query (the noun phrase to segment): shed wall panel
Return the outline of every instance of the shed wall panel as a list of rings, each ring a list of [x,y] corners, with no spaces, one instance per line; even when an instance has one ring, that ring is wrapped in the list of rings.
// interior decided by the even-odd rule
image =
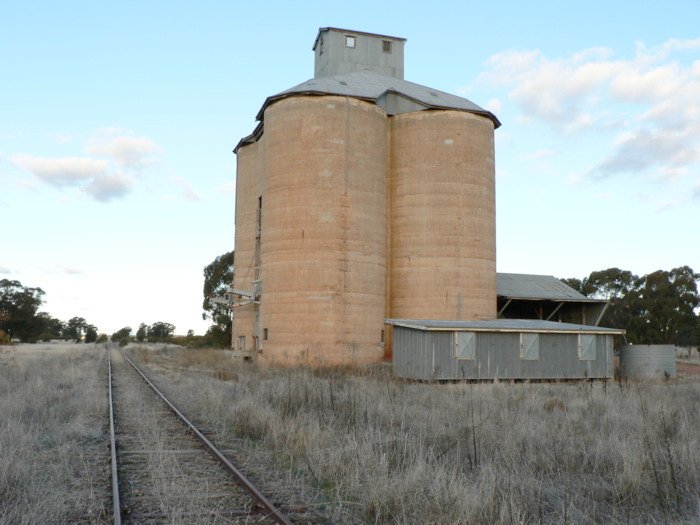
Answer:
[[[578,334],[544,333],[539,334],[539,359],[521,359],[520,354],[520,334],[511,332],[475,332],[475,359],[458,359],[454,353],[454,331],[431,331],[395,326],[393,362],[396,374],[402,377],[426,380],[444,379],[448,380],[471,379],[491,380],[498,379],[564,379],[609,378],[613,376],[612,336],[607,334],[595,335],[596,358],[592,360],[580,360],[578,353]]]

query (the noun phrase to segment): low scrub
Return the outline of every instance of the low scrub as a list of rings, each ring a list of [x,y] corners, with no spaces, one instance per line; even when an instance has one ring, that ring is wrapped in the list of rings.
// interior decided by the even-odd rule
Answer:
[[[17,345],[11,349],[13,356],[0,360],[0,523],[109,523],[109,439],[105,432],[107,402],[105,353],[92,345]]]
[[[307,483],[331,520],[339,522],[398,523],[614,523],[692,522],[699,519],[698,499],[700,488],[700,390],[697,382],[673,381],[661,384],[606,385],[601,383],[557,384],[436,384],[404,382],[393,377],[388,366],[324,370],[260,368],[253,364],[235,361],[223,353],[168,348],[139,354],[174,398],[226,441],[245,437],[260,457],[266,451],[298,486]],[[226,370],[226,381],[216,378]]]

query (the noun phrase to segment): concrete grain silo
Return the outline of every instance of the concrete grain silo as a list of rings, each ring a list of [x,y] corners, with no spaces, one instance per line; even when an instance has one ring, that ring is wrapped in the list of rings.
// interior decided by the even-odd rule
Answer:
[[[452,110],[411,112],[395,116],[391,119],[391,318],[473,320],[496,318],[496,255],[494,151],[494,121],[483,116]]]
[[[385,318],[386,252],[386,197],[387,121],[382,109],[366,101],[336,96],[300,96],[281,100],[265,109],[265,171],[263,180],[262,267],[263,300],[260,306],[260,325],[263,329],[263,354],[277,360],[326,364],[376,361],[382,358],[381,335]]]
[[[314,42],[315,78],[268,98],[257,116],[260,125],[237,144],[236,230],[232,346],[238,355],[279,363],[336,364],[380,361],[385,353],[385,318],[390,317],[461,319],[487,319],[496,317],[494,129],[500,125],[495,116],[466,99],[403,80],[403,38],[323,27]]]

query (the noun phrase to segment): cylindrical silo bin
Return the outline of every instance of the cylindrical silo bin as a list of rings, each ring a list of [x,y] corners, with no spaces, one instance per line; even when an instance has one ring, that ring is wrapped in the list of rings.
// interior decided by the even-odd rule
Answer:
[[[627,345],[620,348],[620,366],[622,376],[631,379],[662,379],[676,376],[675,349],[675,345]]]
[[[267,107],[264,115],[265,165],[262,212],[262,295],[260,308],[261,360],[283,363],[304,363],[321,365],[339,363],[361,363],[381,360],[386,278],[386,211],[387,119],[383,109],[365,101],[340,96],[297,96],[280,100]]]
[[[235,257],[233,287],[239,290],[253,293],[256,277],[256,245],[257,211],[261,187],[260,183],[261,159],[264,143],[262,139],[257,142],[242,146],[237,151],[236,197],[235,220]],[[257,305],[244,296],[239,296],[234,299],[243,306],[233,308],[232,339],[232,348],[240,354],[247,357],[256,355],[256,342],[257,332],[256,327]]]
[[[491,319],[496,317],[496,262],[494,125],[491,119],[471,113],[449,110],[432,110],[402,114],[391,118],[390,213],[391,240],[390,245],[390,318],[463,320],[476,319]]]

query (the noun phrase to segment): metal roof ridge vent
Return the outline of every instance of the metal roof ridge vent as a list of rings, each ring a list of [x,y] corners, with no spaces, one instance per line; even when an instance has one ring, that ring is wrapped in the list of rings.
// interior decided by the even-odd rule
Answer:
[[[314,78],[323,77],[328,77],[360,71],[367,71],[402,79],[404,78],[404,50],[405,38],[332,27],[321,27],[313,44],[315,59]]]

